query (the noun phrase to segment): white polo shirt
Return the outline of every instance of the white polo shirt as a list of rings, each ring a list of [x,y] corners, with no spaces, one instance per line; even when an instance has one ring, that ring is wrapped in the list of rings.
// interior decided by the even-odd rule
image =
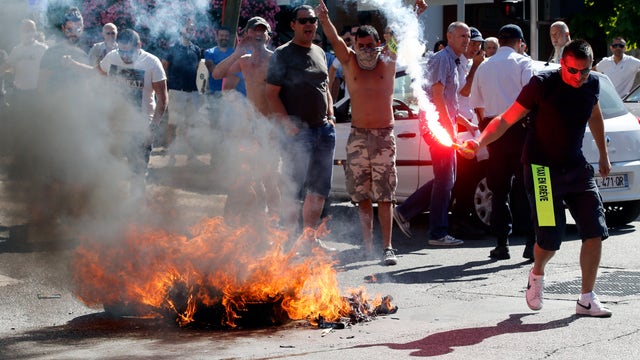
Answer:
[[[613,59],[613,56],[603,58],[596,66],[596,70],[603,73],[609,77],[620,97],[624,96],[630,92],[634,82],[637,73],[640,72],[640,60],[630,55],[623,54],[622,60],[617,65]]]

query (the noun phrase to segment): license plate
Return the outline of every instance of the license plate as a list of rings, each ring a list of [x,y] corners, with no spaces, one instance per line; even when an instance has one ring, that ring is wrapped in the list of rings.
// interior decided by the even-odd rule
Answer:
[[[596,183],[599,189],[628,189],[629,187],[628,176],[627,172],[622,174],[618,174],[610,175],[606,177],[601,177],[597,176],[595,177]]]

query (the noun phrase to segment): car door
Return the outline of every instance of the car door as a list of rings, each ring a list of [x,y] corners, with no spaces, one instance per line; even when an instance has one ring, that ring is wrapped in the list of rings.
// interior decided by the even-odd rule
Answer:
[[[394,127],[396,138],[396,167],[398,175],[398,181],[396,193],[398,200],[402,201],[412,194],[419,186],[433,177],[432,169],[428,147],[420,135],[418,115],[419,111],[416,99],[413,95],[410,76],[403,71],[399,71],[396,75],[393,106],[395,123]]]

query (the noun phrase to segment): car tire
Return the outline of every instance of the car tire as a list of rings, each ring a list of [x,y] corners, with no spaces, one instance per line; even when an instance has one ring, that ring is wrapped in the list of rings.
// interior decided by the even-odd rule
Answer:
[[[474,207],[472,212],[474,216],[478,223],[488,229],[490,225],[490,221],[492,206],[491,200],[492,198],[492,194],[491,190],[487,187],[487,179],[485,175],[475,182],[475,188],[473,196],[473,201]]]
[[[640,200],[634,200],[636,201],[615,202],[603,204],[605,212],[607,226],[612,227],[617,227],[626,225],[637,219],[640,215]]]

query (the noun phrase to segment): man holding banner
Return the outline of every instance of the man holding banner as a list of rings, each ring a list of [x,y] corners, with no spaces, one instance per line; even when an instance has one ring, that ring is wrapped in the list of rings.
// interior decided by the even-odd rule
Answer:
[[[588,124],[599,153],[599,174],[606,178],[611,168],[605,143],[604,124],[599,102],[599,79],[590,73],[593,59],[593,52],[589,44],[582,40],[575,40],[566,46],[562,55],[560,69],[534,76],[522,90],[516,100],[505,112],[491,120],[477,142],[471,139],[465,143],[466,148],[474,151],[495,141],[503,135],[509,127],[516,123],[531,111],[536,110],[524,144],[523,157],[525,185],[532,210],[537,239],[534,249],[535,262],[529,276],[526,292],[527,305],[533,310],[542,309],[545,266],[559,248],[566,227],[565,204],[575,220],[582,243],[580,262],[582,273],[582,293],[576,304],[576,314],[597,317],[610,317],[612,313],[602,305],[593,291],[601,255],[601,241],[609,237],[602,203],[594,178],[594,170],[582,154],[582,144],[586,127]]]

